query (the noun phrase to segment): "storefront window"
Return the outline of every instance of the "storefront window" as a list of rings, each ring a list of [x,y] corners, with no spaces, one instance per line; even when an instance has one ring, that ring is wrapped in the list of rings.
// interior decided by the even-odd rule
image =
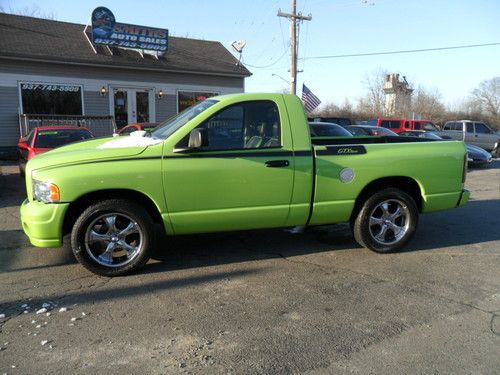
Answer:
[[[191,106],[208,98],[218,95],[218,93],[210,92],[192,92],[178,91],[178,111],[179,113]]]
[[[75,85],[55,84],[35,83],[21,83],[20,87],[22,103],[23,113],[28,114],[44,114],[67,115],[83,115],[82,104],[82,90],[81,86]]]

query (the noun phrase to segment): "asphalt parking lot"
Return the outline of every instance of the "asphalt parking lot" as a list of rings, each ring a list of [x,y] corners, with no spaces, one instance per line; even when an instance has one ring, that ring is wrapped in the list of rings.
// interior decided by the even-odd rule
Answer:
[[[361,373],[388,374],[421,373],[500,373],[500,161],[496,160],[489,168],[470,170],[466,185],[472,192],[472,199],[465,207],[421,217],[416,237],[403,253],[380,255],[359,247],[344,225],[297,235],[281,230],[244,232],[171,238],[141,273],[121,278],[106,278],[93,275],[77,264],[67,250],[33,248],[20,229],[18,207],[25,195],[23,183],[14,164],[3,163],[0,179],[0,315],[0,355],[0,373],[16,374],[53,373],[159,374],[168,373],[273,373]],[[36,314],[44,306],[47,311]]]

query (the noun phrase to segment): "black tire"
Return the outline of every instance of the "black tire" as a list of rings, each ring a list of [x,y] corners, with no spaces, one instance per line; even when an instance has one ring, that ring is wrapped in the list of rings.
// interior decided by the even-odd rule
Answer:
[[[413,236],[416,230],[418,222],[418,210],[414,199],[409,195],[403,191],[396,188],[387,188],[372,195],[365,200],[353,224],[353,233],[356,241],[362,246],[380,253],[389,253],[400,249],[406,245]],[[403,214],[397,216],[396,212],[397,206]]]
[[[129,274],[141,268],[149,259],[154,244],[155,234],[153,221],[145,209],[133,202],[121,199],[102,200],[89,207],[79,216],[74,225],[71,234],[71,243],[72,251],[79,263],[92,272],[99,275],[111,277]],[[125,246],[135,249],[131,256]],[[124,253],[128,255],[115,256]],[[95,238],[91,238],[93,232]]]

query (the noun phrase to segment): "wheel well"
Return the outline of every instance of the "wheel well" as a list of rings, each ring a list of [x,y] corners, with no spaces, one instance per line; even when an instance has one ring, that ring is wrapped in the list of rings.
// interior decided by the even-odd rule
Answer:
[[[363,204],[370,195],[383,189],[388,188],[397,188],[409,194],[414,200],[420,213],[422,210],[422,206],[423,200],[420,188],[417,182],[413,179],[409,177],[397,176],[399,177],[386,177],[375,180],[370,183],[361,191],[356,200],[354,208],[352,212],[350,221],[353,222],[356,218]]]
[[[152,200],[147,196],[139,192],[133,190],[117,189],[111,189],[107,190],[102,190],[86,194],[80,197],[75,201],[71,203],[65,215],[63,226],[63,235],[70,233],[74,223],[83,211],[92,204],[102,200],[119,198],[129,200],[137,203],[146,209],[146,210],[156,224],[162,224],[163,221],[158,209]]]

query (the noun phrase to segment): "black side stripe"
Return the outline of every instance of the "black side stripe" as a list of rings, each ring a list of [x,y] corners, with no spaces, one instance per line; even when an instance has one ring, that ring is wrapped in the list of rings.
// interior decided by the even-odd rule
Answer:
[[[206,153],[199,152],[195,152],[187,153],[179,155],[170,155],[162,157],[165,159],[171,159],[192,157],[197,158],[233,158],[266,157],[290,157],[307,156],[312,157],[312,151],[276,151],[260,152],[237,151],[233,152]]]
[[[128,161],[149,160],[155,160],[155,159],[159,160],[163,158],[160,156],[152,156],[150,157],[135,157],[123,158],[111,159],[93,160],[78,162],[71,163],[60,165],[63,166],[71,166],[80,165],[91,164],[102,163],[115,162]]]
[[[111,159],[93,160],[71,163],[65,164],[66,166],[73,165],[79,165],[114,162],[131,161],[153,160],[185,158],[193,157],[200,158],[226,158],[249,157],[275,157],[312,156],[312,151],[295,151],[297,152],[290,151],[256,152],[246,152],[238,151],[240,152],[212,153],[186,153],[182,155],[159,156],[139,157],[132,157]]]

